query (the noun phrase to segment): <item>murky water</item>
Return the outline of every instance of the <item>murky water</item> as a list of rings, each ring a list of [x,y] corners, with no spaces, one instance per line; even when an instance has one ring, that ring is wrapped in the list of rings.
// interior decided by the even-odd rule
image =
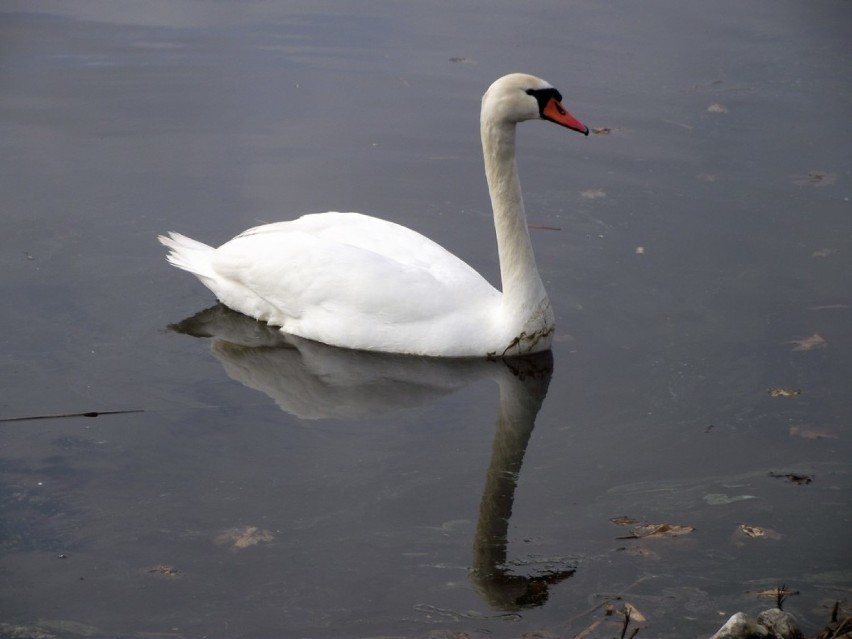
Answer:
[[[850,380],[852,376],[852,259],[849,8],[845,2],[600,3],[392,3],[9,2],[0,9],[1,419],[110,411],[135,412],[0,422],[0,636],[330,637],[519,636],[533,631],[571,638],[598,621],[599,636],[619,635],[604,606],[630,603],[645,617],[639,637],[709,636],[729,613],[767,608],[752,593],[785,584],[801,593],[786,602],[808,631],[828,619],[826,606],[852,589]],[[318,210],[358,210],[393,219],[435,238],[496,282],[498,269],[478,143],[478,97],[493,79],[516,69],[536,73],[558,86],[574,115],[603,132],[583,138],[540,123],[519,130],[520,166],[529,214],[533,240],[560,325],[553,355],[528,362],[435,362],[347,353],[280,337],[218,308],[169,330],[215,302],[195,279],[168,266],[154,236],[171,229],[217,244],[251,225]],[[618,516],[695,528],[679,538],[625,539],[632,529],[609,521]],[[741,524],[768,529],[768,538],[752,539],[737,531]],[[768,388],[797,389],[801,394],[773,398]]]

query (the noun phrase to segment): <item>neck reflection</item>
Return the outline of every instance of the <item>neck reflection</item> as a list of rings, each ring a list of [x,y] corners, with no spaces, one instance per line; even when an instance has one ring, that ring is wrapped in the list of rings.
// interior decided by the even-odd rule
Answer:
[[[474,538],[471,582],[489,606],[507,612],[545,604],[550,587],[573,575],[575,569],[539,570],[529,576],[515,573],[508,564],[508,531],[518,480],[527,447],[552,376],[553,360],[550,352],[502,360],[421,358],[354,351],[332,347],[291,336],[219,305],[169,327],[174,331],[200,337],[212,338],[211,349],[232,379],[270,396],[283,410],[302,419],[360,419],[404,408],[425,404],[483,378],[495,379],[500,391],[498,419]]]

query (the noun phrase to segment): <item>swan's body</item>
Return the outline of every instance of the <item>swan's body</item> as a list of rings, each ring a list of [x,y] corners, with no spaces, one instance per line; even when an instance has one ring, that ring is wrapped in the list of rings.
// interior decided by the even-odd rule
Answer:
[[[391,222],[355,213],[324,213],[307,215],[292,221],[269,224],[249,229],[216,249],[176,233],[158,239],[170,249],[169,262],[196,275],[227,307],[278,327],[286,333],[344,348],[445,357],[507,355],[546,350],[550,346],[554,323],[553,312],[537,270],[528,232],[515,161],[515,124],[523,120],[545,118],[588,135],[588,129],[564,110],[559,93],[543,80],[528,75],[514,74],[496,80],[483,97],[481,116],[482,145],[497,234],[503,292],[497,290],[467,264],[421,234]]]

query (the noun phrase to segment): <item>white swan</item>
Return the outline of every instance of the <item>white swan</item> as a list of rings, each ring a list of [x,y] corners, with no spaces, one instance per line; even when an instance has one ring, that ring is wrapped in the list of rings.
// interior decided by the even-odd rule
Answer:
[[[517,122],[542,118],[588,135],[588,128],[564,110],[559,92],[543,79],[524,74],[510,74],[495,81],[483,96],[480,123],[486,173],[496,228],[503,292],[498,291],[465,262],[422,235],[397,224],[361,214],[332,212],[307,215],[295,220],[253,227],[216,249],[176,233],[158,239],[171,250],[167,258],[172,265],[195,274],[226,306],[294,335],[344,348],[444,357],[512,355],[549,349],[554,328],[553,312],[535,263],[527,226],[515,160],[515,130]]]

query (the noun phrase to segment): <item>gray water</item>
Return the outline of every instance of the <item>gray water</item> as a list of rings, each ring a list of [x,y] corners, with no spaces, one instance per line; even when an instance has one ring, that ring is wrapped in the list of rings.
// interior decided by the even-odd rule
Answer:
[[[852,591],[851,493],[852,485],[852,287],[850,7],[845,1],[489,3],[170,2],[6,1],[0,9],[0,345],[0,418],[46,417],[0,423],[0,637],[328,637],[573,636],[600,622],[591,636],[618,637],[620,626],[604,607],[630,604],[643,615],[639,637],[707,637],[734,611],[758,612],[773,603],[753,593],[782,585],[799,592],[785,603],[810,632],[828,620],[830,605]],[[559,324],[552,357],[528,362],[443,362],[367,356],[283,338],[219,309],[170,329],[216,302],[195,279],[168,266],[155,235],[172,229],[216,245],[251,225],[323,210],[366,211],[417,229],[463,257],[495,283],[499,274],[478,142],[478,100],[491,80],[516,70],[542,75],[560,89],[572,114],[601,132],[587,138],[538,122],[519,129],[519,163],[531,225],[533,241]],[[636,540],[609,520],[618,516],[695,528],[683,537]],[[740,523],[771,530],[770,539],[742,538]],[[801,391],[790,397],[769,396],[778,387]],[[807,485],[788,481],[790,473],[813,478]]]

